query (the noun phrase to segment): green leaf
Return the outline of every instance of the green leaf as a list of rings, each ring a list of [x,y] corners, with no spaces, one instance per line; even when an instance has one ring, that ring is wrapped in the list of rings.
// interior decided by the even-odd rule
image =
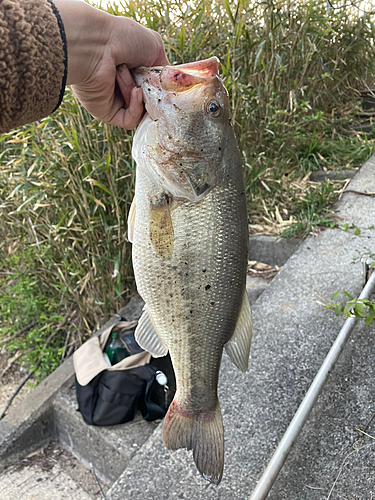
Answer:
[[[345,291],[341,292],[352,301],[354,300],[354,297],[349,294],[349,293]]]
[[[267,40],[263,40],[259,45],[258,51],[254,62],[254,68],[256,68],[258,63],[258,61],[261,55],[263,47],[266,41]]]
[[[347,223],[343,225],[342,224],[341,228],[343,231],[347,231],[349,227],[349,224]]]
[[[363,317],[365,312],[365,308],[364,304],[358,302],[355,304],[354,311],[361,317]]]
[[[106,160],[106,164],[107,170],[110,165],[111,159],[111,154],[112,153],[108,152]]]
[[[347,302],[343,310],[343,316],[346,317],[350,314],[350,312],[353,308],[353,303],[354,302],[351,301]]]
[[[361,232],[359,228],[356,228],[354,232],[354,235],[358,236]]]
[[[72,121],[71,120],[70,126],[72,134],[72,141],[74,145],[76,150],[79,151],[80,149],[80,143],[78,138],[77,133],[75,129]]]
[[[342,313],[342,309],[344,308],[341,307],[341,303],[338,303],[335,308],[335,315],[338,316]]]
[[[370,307],[372,304],[372,302],[367,299],[358,299],[358,302],[363,303],[365,306]]]
[[[366,318],[366,325],[368,325],[373,321],[375,314],[375,309],[374,305],[370,307],[368,316]]]
[[[105,185],[98,181],[94,179],[88,179],[88,182],[90,182],[90,184],[98,187],[102,190],[104,191],[111,196],[112,196],[112,194],[111,192]]]
[[[235,46],[237,46],[242,30],[245,21],[245,17],[242,17],[240,21],[237,25],[236,30],[235,42]]]
[[[35,199],[38,195],[38,193],[32,196],[27,200],[20,205],[17,209],[17,212],[21,211],[22,209],[31,203],[31,201]]]
[[[333,300],[337,298],[342,292],[341,291],[337,291],[332,295],[331,299]]]
[[[229,0],[224,0],[224,7],[231,22],[234,27],[235,25],[235,20],[233,16],[232,12],[230,8],[230,4]]]

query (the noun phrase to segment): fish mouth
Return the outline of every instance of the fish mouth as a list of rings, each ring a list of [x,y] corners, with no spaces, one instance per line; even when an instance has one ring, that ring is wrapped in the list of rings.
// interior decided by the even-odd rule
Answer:
[[[141,66],[131,70],[131,73],[135,82],[138,87],[145,87],[146,84],[154,87],[161,90],[160,78],[160,74],[164,68],[163,66],[151,67],[145,67]]]
[[[207,84],[217,76],[220,64],[218,57],[212,57],[205,60],[193,62],[175,66],[138,67],[132,70],[133,77],[137,85],[142,87],[143,91],[147,86],[151,86],[159,90],[163,90],[167,92],[183,92],[199,84]]]

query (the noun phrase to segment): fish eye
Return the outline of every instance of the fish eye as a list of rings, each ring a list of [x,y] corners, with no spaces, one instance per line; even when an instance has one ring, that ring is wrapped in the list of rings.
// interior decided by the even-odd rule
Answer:
[[[207,106],[207,111],[209,115],[215,118],[220,116],[222,111],[222,108],[220,104],[215,100],[211,101],[210,101]]]

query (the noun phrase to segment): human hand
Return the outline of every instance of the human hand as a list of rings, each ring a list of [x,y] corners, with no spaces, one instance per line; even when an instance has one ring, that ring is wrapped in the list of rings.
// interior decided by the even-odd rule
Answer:
[[[82,104],[94,117],[126,129],[133,129],[140,120],[144,110],[142,90],[136,87],[129,70],[138,66],[151,66],[168,64],[160,34],[143,27],[129,18],[113,16],[97,9],[79,0],[54,0],[63,22],[67,39],[68,59],[68,68],[67,81]]]

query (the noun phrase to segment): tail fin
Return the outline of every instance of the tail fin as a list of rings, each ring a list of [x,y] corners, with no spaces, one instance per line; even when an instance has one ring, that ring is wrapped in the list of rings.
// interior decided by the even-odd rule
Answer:
[[[217,401],[216,409],[212,411],[196,413],[192,411],[187,411],[179,407],[175,398],[171,404],[165,419],[163,430],[163,441],[167,448],[174,450],[181,448],[186,448],[193,451],[193,456],[198,470],[203,476],[207,480],[217,485],[222,479],[224,463],[224,436],[221,412],[220,410],[219,401]]]

